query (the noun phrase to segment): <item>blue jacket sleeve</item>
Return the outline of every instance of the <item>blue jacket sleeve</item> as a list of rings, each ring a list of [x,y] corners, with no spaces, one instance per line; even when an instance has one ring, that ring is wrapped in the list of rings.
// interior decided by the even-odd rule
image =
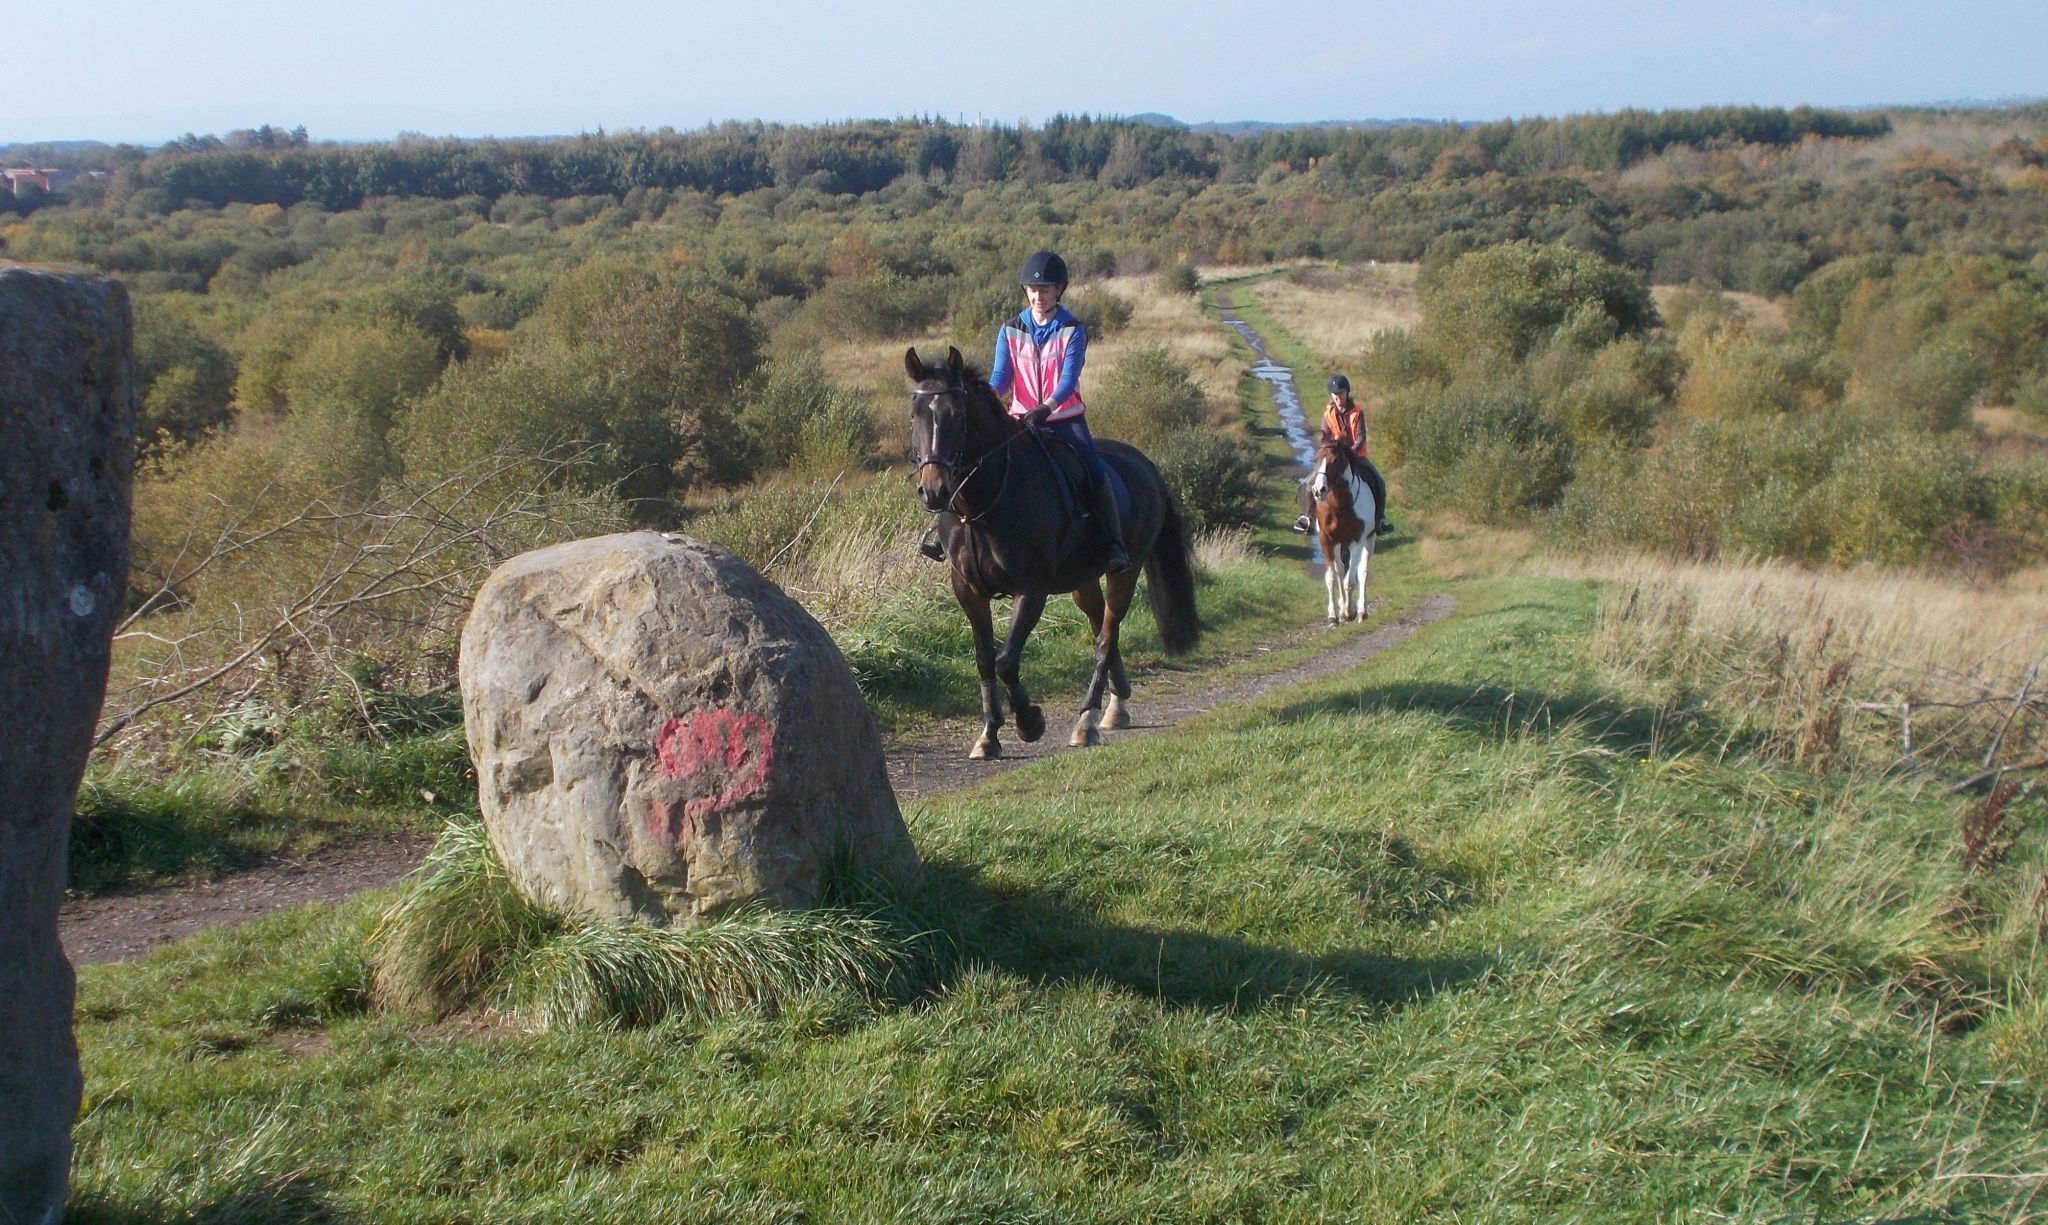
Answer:
[[[1009,348],[1005,341],[1003,329],[999,327],[995,343],[995,350],[990,370],[989,385],[998,395],[1008,395],[1014,375],[1010,367]]]
[[[1049,402],[1056,405],[1063,403],[1077,391],[1084,363],[1087,340],[1085,327],[1076,321],[1064,355],[1060,376]]]

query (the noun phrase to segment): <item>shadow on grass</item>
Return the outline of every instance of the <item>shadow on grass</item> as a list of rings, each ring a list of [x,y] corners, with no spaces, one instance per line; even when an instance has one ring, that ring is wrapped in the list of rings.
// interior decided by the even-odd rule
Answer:
[[[336,1206],[327,1187],[303,1172],[272,1175],[250,1172],[226,1179],[227,1185],[191,1200],[173,1207],[160,1202],[126,1203],[96,1192],[74,1193],[62,1219],[69,1225],[218,1225],[229,1222],[283,1222],[340,1225],[356,1219]]]
[[[1461,732],[1497,736],[1512,732],[1543,731],[1565,724],[1575,724],[1592,743],[1614,751],[1636,751],[1671,742],[1681,730],[1687,741],[1727,742],[1733,751],[1747,747],[1747,740],[1727,724],[1692,710],[1678,716],[1652,708],[1620,704],[1605,694],[1586,692],[1557,693],[1487,684],[1471,686],[1430,683],[1394,683],[1356,690],[1345,694],[1288,704],[1273,715],[1275,722],[1293,723],[1331,715],[1357,716],[1378,713],[1426,712]]]
[[[1482,979],[1494,963],[1489,958],[1411,958],[1355,949],[1310,953],[1196,931],[1118,925],[1100,920],[1089,906],[1049,892],[1023,892],[989,887],[974,864],[928,860],[923,881],[915,893],[878,915],[905,933],[921,952],[913,994],[941,990],[964,969],[989,966],[1041,984],[1108,982],[1175,1008],[1241,1012],[1304,996],[1334,998],[1367,1008],[1391,1010]],[[1424,887],[1440,898],[1440,909],[1463,904],[1462,892],[1441,889],[1442,876],[1434,874]]]

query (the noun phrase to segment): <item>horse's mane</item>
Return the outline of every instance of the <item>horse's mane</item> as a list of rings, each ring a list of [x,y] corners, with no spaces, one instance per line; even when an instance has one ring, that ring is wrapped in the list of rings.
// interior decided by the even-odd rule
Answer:
[[[989,385],[986,372],[976,364],[963,362],[961,372],[963,386],[984,408],[992,410],[999,415],[1008,417],[1008,410],[1001,398]]]

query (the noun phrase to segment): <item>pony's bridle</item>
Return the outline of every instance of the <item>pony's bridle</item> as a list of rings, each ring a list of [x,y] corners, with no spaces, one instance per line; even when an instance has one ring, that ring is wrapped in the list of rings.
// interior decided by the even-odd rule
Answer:
[[[948,457],[929,452],[913,455],[913,461],[918,469],[928,466],[940,468],[951,481],[958,466],[960,457],[965,448],[966,441],[964,430],[956,441],[956,445]],[[937,390],[914,389],[912,393],[913,413],[917,412],[918,402],[921,398],[928,401],[950,394],[957,394],[960,389],[948,387]],[[935,419],[930,430],[932,442],[936,445],[938,431]],[[959,485],[955,482],[955,494]]]
[[[962,461],[967,441],[964,429],[958,436],[949,454],[942,455],[934,451],[912,454],[916,471],[928,466],[939,468],[953,487],[947,500],[948,506],[963,522],[973,522],[988,514],[1000,500],[1008,484],[1010,464],[1003,464],[1003,479],[989,505],[971,514],[963,512],[961,500],[966,489],[988,459],[1005,450],[1023,434],[1013,435],[996,444],[969,462]],[[913,414],[921,397],[928,401],[947,395],[965,395],[966,391],[953,385],[936,390],[913,389]],[[934,420],[931,432],[932,442],[936,446],[938,430]],[[964,465],[965,475],[957,474]]]

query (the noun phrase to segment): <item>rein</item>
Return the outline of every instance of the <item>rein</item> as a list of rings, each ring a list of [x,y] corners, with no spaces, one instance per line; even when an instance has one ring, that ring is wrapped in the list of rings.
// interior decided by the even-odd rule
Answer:
[[[988,461],[999,452],[1006,452],[1019,438],[1034,434],[1028,427],[990,447],[966,465],[966,475],[957,477],[948,507],[963,523],[976,523],[997,508],[1009,485],[1010,466],[1006,455],[1003,467],[1001,481],[994,495],[984,508],[970,515],[961,511],[964,493],[975,477],[979,475]],[[949,476],[954,476],[958,469],[957,450],[964,450],[965,442],[956,450],[956,459],[941,458],[938,455],[913,456],[913,460],[920,467],[928,465],[942,468]],[[936,397],[958,391],[955,387],[943,391],[914,391],[913,396]]]

